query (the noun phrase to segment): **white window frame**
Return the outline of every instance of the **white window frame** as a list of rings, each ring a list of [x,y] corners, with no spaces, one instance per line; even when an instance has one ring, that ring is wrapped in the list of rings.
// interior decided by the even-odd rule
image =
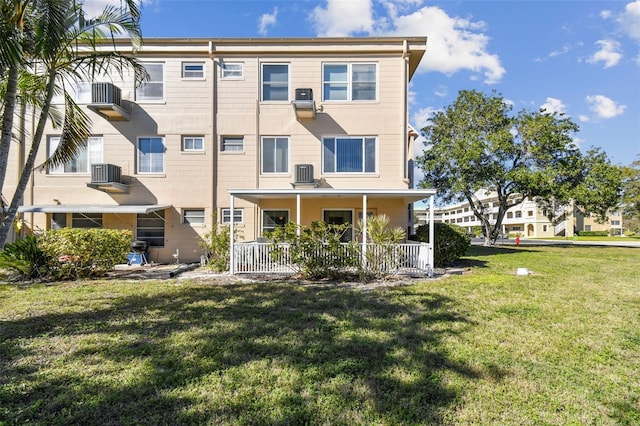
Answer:
[[[378,63],[372,62],[334,62],[322,63],[322,97],[324,102],[378,102],[379,78],[379,70]],[[354,82],[354,67],[359,65],[375,66],[375,81],[361,82]],[[353,99],[353,94],[354,86],[359,83],[365,83],[374,84],[375,86],[373,99]],[[342,66],[346,67],[346,71],[347,77],[346,81],[334,82],[327,80],[326,69],[329,66]],[[327,88],[331,85],[344,85],[346,92],[346,99],[331,99],[327,94]]]
[[[221,208],[220,218],[221,224],[227,224],[231,223],[230,208]],[[244,224],[244,212],[243,208],[234,208],[234,224]]]
[[[185,80],[205,80],[205,63],[196,61],[194,62],[182,62],[181,67],[181,78]],[[200,70],[190,70],[187,68],[196,66],[194,67],[200,67]]]
[[[288,102],[290,101],[290,78],[291,80],[290,63],[261,63],[261,77],[260,90],[261,92],[260,97],[263,102],[273,102],[277,103]],[[281,86],[285,83],[279,82],[266,82],[264,78],[265,76],[265,68],[271,66],[287,66],[287,73],[286,92],[287,94],[286,99],[265,99],[265,88],[268,86]]]
[[[204,136],[184,135],[186,136],[182,136],[182,148],[183,152],[204,152]],[[191,141],[193,145],[192,147],[188,147],[188,142]],[[196,143],[199,139],[200,147],[196,147]]]
[[[289,173],[290,155],[290,138],[287,136],[262,136],[261,139],[261,153],[260,157],[261,169],[261,174],[272,175],[285,175]],[[278,140],[286,140],[287,145],[286,150],[286,167],[282,170],[278,170],[277,146]],[[265,171],[265,155],[272,155],[273,157],[274,171]],[[270,153],[267,152],[264,146],[267,139],[274,139],[274,150]]]
[[[221,75],[221,79],[226,80],[239,80],[244,78],[244,62],[234,62],[220,61]],[[237,67],[236,70],[232,68]]]
[[[166,87],[165,82],[166,79],[165,64],[164,62],[143,62],[142,65],[146,67],[149,66],[153,66],[157,65],[162,67],[162,80],[155,80],[151,79],[141,85],[136,87],[135,92],[136,97],[136,101],[153,103],[154,102],[164,102],[165,98],[165,91]],[[153,84],[162,84],[162,94],[159,98],[157,97],[149,97],[143,96],[144,92],[142,89],[146,86]]]
[[[326,136],[322,138],[322,174],[353,174],[374,175],[378,173],[378,156],[379,146],[378,137],[374,136],[355,136],[342,135],[338,136]],[[338,140],[343,139],[358,140],[362,141],[362,166],[360,171],[338,171]],[[367,161],[367,150],[368,142],[373,141],[374,151],[374,171],[366,171]],[[327,152],[326,145],[331,140],[333,140],[333,152],[332,156],[333,170],[327,170],[328,164],[326,164],[329,158],[329,152]]]
[[[85,151],[87,166],[86,170],[76,171],[65,171],[65,167],[69,166],[69,163],[56,166],[57,167],[49,167],[49,174],[54,175],[78,175],[91,174],[91,166],[94,164],[98,164],[103,162],[103,136],[90,136],[85,143],[86,143]],[[48,141],[49,157],[52,156],[60,141],[60,136],[49,136]]]
[[[244,153],[244,136],[222,136],[220,143],[220,152],[227,154],[235,154]],[[227,149],[230,147],[240,147],[240,149],[231,149]],[[229,142],[228,144],[225,142]]]
[[[165,172],[166,151],[165,138],[160,136],[148,136],[144,137],[138,137],[136,147],[136,174],[164,174]],[[141,141],[146,139],[153,140],[160,140],[162,144],[163,149],[162,154],[162,171],[151,171],[153,170],[145,171],[141,171],[141,166],[142,162],[140,146]],[[150,165],[149,169],[151,169],[151,162]]]
[[[205,208],[184,208],[182,211],[182,219],[183,217],[182,223],[188,225],[205,225]]]

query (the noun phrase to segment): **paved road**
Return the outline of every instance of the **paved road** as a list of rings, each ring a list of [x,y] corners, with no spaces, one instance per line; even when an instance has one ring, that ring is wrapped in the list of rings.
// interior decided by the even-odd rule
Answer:
[[[585,241],[563,240],[542,240],[521,238],[520,245],[524,246],[539,245],[574,245],[597,246],[607,246],[630,247],[635,247],[640,248],[640,241],[631,238],[630,241]],[[499,239],[496,241],[496,245],[515,245],[515,239]],[[474,245],[480,245],[484,244],[484,239],[478,238],[472,238],[470,242]]]

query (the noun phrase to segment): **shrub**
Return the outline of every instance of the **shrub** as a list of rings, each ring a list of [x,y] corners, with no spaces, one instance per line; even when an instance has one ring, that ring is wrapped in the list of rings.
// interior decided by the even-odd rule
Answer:
[[[457,260],[466,253],[470,245],[470,239],[467,233],[463,228],[456,225],[441,223],[435,223],[434,230],[435,235],[434,254],[434,266],[442,266],[453,262]],[[418,241],[429,242],[429,225],[419,225],[416,231],[416,236]]]
[[[33,279],[42,278],[46,276],[48,272],[49,257],[40,249],[36,236],[26,236],[24,239],[5,244],[4,248],[0,253],[0,268],[6,268],[18,274],[19,278]]]
[[[322,221],[313,221],[309,227],[302,227],[300,235],[297,235],[297,225],[290,221],[283,227],[278,227],[265,235],[271,240],[271,254],[275,259],[280,258],[287,252],[292,264],[303,277],[308,279],[337,278],[345,276],[345,268],[358,266],[357,245],[353,242],[345,245],[339,240],[350,226],[349,224],[335,225],[326,223]]]
[[[198,244],[204,251],[207,258],[207,265],[213,270],[217,272],[221,272],[229,270],[230,232],[230,225],[214,226],[213,230],[198,238]],[[234,242],[239,237],[239,233],[237,229],[234,229]],[[213,222],[215,224],[215,216]]]
[[[577,234],[579,236],[609,236],[609,231],[578,231]]]
[[[366,270],[361,267],[360,275],[362,279],[368,279],[381,278],[398,269],[402,260],[397,244],[404,240],[405,236],[405,230],[399,227],[390,228],[390,218],[384,214],[374,216],[368,218],[367,223],[367,241],[370,245],[366,252]],[[358,232],[363,233],[362,224],[360,223],[356,230]]]
[[[93,228],[89,229],[75,228],[65,228],[61,229],[48,231],[40,237],[39,243],[44,253],[50,257],[50,273],[54,279],[74,279],[99,276],[103,275],[117,264],[126,262],[127,257],[133,237],[132,232],[127,230]]]

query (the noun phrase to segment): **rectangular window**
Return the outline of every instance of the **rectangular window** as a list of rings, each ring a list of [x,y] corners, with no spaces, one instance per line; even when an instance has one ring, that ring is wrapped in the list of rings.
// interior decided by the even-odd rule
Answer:
[[[368,101],[377,99],[377,65],[369,63],[348,63],[346,64],[324,64],[323,69],[323,99],[326,101]]]
[[[548,228],[548,227],[547,225],[543,225],[543,232],[547,232]]]
[[[513,213],[511,212],[507,212],[507,219],[512,219],[513,217]]]
[[[221,209],[221,223],[223,224],[227,224],[231,223],[230,209],[228,208],[225,208]],[[239,208],[241,209],[234,209],[234,216],[233,218],[234,224],[243,223],[243,209]]]
[[[182,141],[182,147],[183,151],[204,151],[204,137],[200,136],[183,136]]]
[[[288,173],[288,153],[289,137],[262,137],[262,173]]]
[[[263,64],[262,69],[262,101],[289,101],[289,64]]]
[[[165,232],[164,227],[164,210],[157,211],[147,214],[137,214],[136,219],[136,240],[139,240],[148,242],[150,246],[157,247],[164,247],[164,241]]]
[[[200,62],[182,62],[182,78],[187,79],[204,79],[204,63]]]
[[[49,168],[49,174],[87,174],[91,173],[91,165],[94,164],[102,163],[103,145],[103,137],[89,137],[85,143],[79,147],[77,154],[71,159],[64,164]],[[60,137],[56,136],[48,139],[49,148],[49,157],[53,154],[57,148],[60,142]]]
[[[286,210],[264,210],[262,220],[262,234],[273,231],[277,227],[283,227],[289,220],[289,212]]]
[[[533,211],[528,211],[527,214],[528,217],[533,217],[534,213]]]
[[[520,211],[516,211],[515,213],[515,217],[517,218],[521,218],[522,216],[522,212]]]
[[[50,229],[61,229],[67,226],[67,214],[65,213],[52,213],[50,219]]]
[[[324,138],[323,143],[324,147],[323,152],[323,173],[376,173],[376,137],[332,137],[330,138]]]
[[[136,88],[136,100],[141,101],[160,101],[164,100],[164,63],[145,63],[143,64],[149,75],[149,80],[137,87]]]
[[[183,223],[192,225],[195,224],[205,224],[205,216],[204,209],[183,209]]]
[[[620,220],[611,220],[611,225],[614,226],[619,226],[620,224]]]
[[[350,210],[323,210],[323,219],[327,224],[336,225],[340,225],[347,224],[352,225],[346,229],[344,233],[339,240],[342,242],[347,242],[352,241],[353,237],[353,232],[352,228],[353,224],[353,212]]]
[[[222,138],[221,147],[221,151],[226,152],[243,152],[244,148],[244,144],[243,137],[235,137],[227,136]]]
[[[102,218],[102,213],[72,213],[71,223],[73,228],[102,228],[103,219]]]
[[[222,79],[239,79],[243,78],[243,63],[226,62],[222,62],[221,65],[222,75]]]
[[[164,152],[165,154],[164,138],[160,137],[146,137],[138,139],[137,173],[164,173]]]

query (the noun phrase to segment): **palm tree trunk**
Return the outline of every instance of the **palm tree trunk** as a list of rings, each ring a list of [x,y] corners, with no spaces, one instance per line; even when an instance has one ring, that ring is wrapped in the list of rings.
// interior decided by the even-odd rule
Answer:
[[[0,230],[0,247],[4,246],[16,216],[18,208],[21,203],[29,181],[33,172],[37,155],[48,117],[55,86],[55,71],[49,70],[47,90],[46,98],[39,116],[37,128],[32,140],[30,151],[21,174],[19,182],[14,194],[9,208],[7,214],[2,223],[2,227]]]
[[[19,69],[17,65],[12,65],[9,70],[7,80],[7,87],[4,102],[4,109],[2,121],[2,129],[0,143],[0,193],[2,193],[4,188],[4,184],[6,177],[6,172],[8,165],[9,153],[11,144],[14,116],[15,111],[17,94]]]

